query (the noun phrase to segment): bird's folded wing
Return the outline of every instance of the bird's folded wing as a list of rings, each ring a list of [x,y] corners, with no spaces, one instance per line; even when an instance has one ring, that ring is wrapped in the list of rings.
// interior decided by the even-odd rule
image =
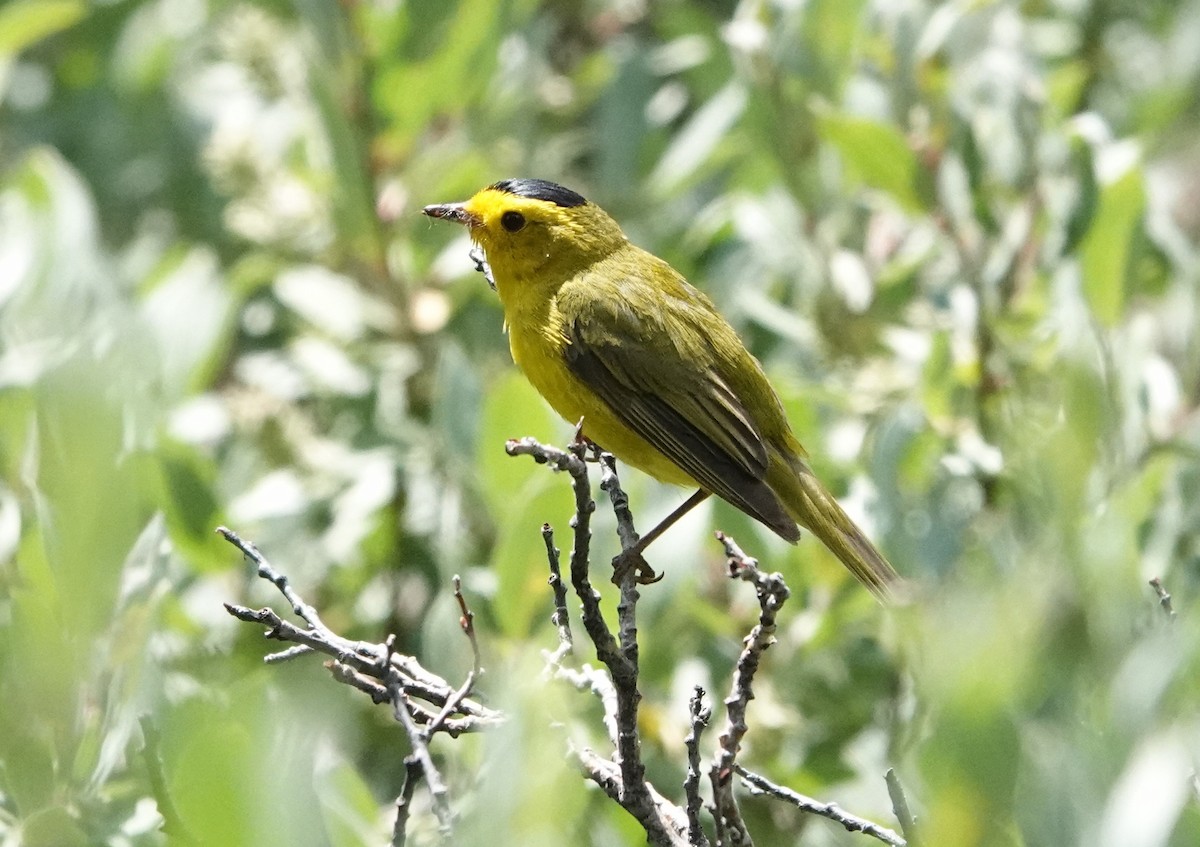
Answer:
[[[685,471],[704,489],[719,496],[788,537],[799,537],[795,524],[764,479],[769,463],[768,451],[748,411],[716,370],[693,361],[689,367],[672,366],[672,359],[680,356],[668,342],[651,349],[638,348],[622,339],[636,338],[638,327],[622,328],[607,324],[619,319],[620,312],[607,312],[602,320],[574,321],[567,329],[566,362],[572,373],[587,385],[623,423]]]

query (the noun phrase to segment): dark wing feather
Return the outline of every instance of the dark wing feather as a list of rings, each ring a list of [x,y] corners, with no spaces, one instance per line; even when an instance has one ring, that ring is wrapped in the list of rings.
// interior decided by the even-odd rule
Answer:
[[[565,353],[568,368],[607,404],[622,422],[679,466],[708,491],[723,498],[789,540],[799,539],[799,529],[764,479],[769,461],[768,451],[744,406],[718,374],[709,369],[691,385],[663,385],[669,374],[647,370],[647,359],[636,359],[609,333],[575,321],[570,328]]]

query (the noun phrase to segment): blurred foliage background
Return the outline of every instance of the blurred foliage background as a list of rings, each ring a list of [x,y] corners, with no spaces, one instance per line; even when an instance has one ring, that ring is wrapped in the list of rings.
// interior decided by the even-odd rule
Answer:
[[[813,540],[792,549],[720,503],[696,514],[651,551],[667,580],[643,592],[644,727],[652,778],[677,797],[691,685],[720,700],[755,601],[722,577],[716,526],[786,575],[795,593],[759,680],[743,762],[777,781],[891,824],[882,771],[896,765],[931,844],[1150,847],[1200,844],[1196,770],[1200,755],[1200,1],[1068,0],[927,3],[914,0],[512,0],[262,0],[13,0],[0,7],[0,828],[4,845],[165,844],[158,804],[167,793],[201,844],[377,844],[386,841],[407,744],[389,716],[306,661],[264,669],[262,638],[226,616],[220,601],[277,602],[212,528],[226,522],[259,544],[340,632],[376,642],[387,633],[453,681],[470,666],[448,585],[461,572],[479,619],[487,668],[482,694],[513,716],[503,731],[436,745],[462,816],[460,844],[642,844],[632,820],[584,783],[564,759],[565,738],[602,746],[594,703],[541,680],[539,651],[554,644],[539,525],[549,520],[567,537],[568,481],[502,452],[508,436],[568,437],[509,362],[497,300],[470,265],[464,236],[417,213],[509,175],[550,178],[582,191],[714,297],[767,367],[821,473],[920,591],[912,607],[884,613]],[[744,808],[762,844],[851,845],[864,839],[756,797]],[[687,496],[625,473],[643,530]],[[138,717],[158,728],[164,786],[153,785]],[[1145,581],[1161,575],[1178,616],[1169,622]],[[600,510],[597,560],[615,553],[611,517]],[[418,810],[413,841],[430,843],[430,816]]]

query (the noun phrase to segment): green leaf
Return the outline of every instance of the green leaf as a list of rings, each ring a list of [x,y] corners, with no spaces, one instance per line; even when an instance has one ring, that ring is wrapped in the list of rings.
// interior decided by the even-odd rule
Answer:
[[[730,133],[745,110],[748,99],[746,91],[740,84],[731,83],[719,91],[695,112],[684,127],[677,133],[648,180],[659,191],[664,193],[678,186],[699,170],[710,158],[722,140]]]
[[[524,456],[509,457],[504,450],[506,440],[530,435],[548,442],[564,432],[566,426],[556,422],[542,399],[520,373],[510,370],[489,389],[480,422],[476,464],[480,472],[480,487],[499,530],[489,565],[499,581],[495,604],[500,629],[509,634],[526,635],[539,612],[549,608],[550,595],[544,585],[548,573],[544,544],[539,527],[550,521],[558,531],[559,546],[571,545],[567,524],[572,508],[571,481]]]
[[[269,684],[280,685],[279,675],[250,674],[219,685],[220,698],[195,698],[161,710],[161,753],[166,787],[176,806],[182,827],[200,844],[250,844],[327,845],[331,843],[322,826],[322,812],[313,784],[314,759],[321,744],[299,743],[304,739],[314,739],[347,718],[342,699],[319,700],[320,694],[311,691],[305,699],[271,695]]]
[[[28,47],[56,33],[71,27],[83,18],[88,6],[81,0],[19,0],[0,9],[0,56],[16,54]]]
[[[562,425],[557,425],[545,403],[520,372],[513,370],[496,380],[488,389],[479,427],[476,454],[483,493],[498,521],[520,508],[520,504],[514,497],[514,493],[526,487],[533,478],[549,474],[527,457],[509,457],[505,451],[505,441],[529,435],[544,440],[562,431]]]
[[[885,192],[911,212],[921,211],[925,205],[917,189],[918,167],[917,159],[907,140],[896,127],[861,118],[838,114],[825,114],[818,118],[822,133],[827,140],[837,148],[847,168],[857,180],[868,187]]]
[[[1140,168],[1133,168],[1122,177],[1102,188],[1097,209],[1090,228],[1080,245],[1084,293],[1093,312],[1103,325],[1112,326],[1119,320],[1125,304],[1132,262],[1134,239],[1140,224],[1146,200],[1144,178]]]
[[[1063,62],[1047,73],[1047,102],[1058,116],[1065,117],[1070,116],[1079,106],[1081,94],[1085,91],[1090,75],[1088,63],[1080,58]]]
[[[164,384],[182,393],[190,388],[205,388],[221,366],[225,344],[234,328],[232,300],[220,274],[215,253],[202,247],[170,254],[146,281],[153,284],[140,305],[140,312],[152,337],[158,341],[157,359],[163,374]]]
[[[224,570],[229,566],[228,548],[214,532],[215,527],[223,522],[223,516],[213,490],[214,469],[210,461],[190,445],[164,439],[156,456],[158,473],[157,502],[165,517],[172,542],[186,557],[189,563],[200,570]]]
[[[1066,220],[1063,251],[1067,253],[1074,251],[1092,226],[1095,217],[1100,196],[1100,192],[1095,175],[1095,157],[1091,145],[1081,139],[1073,139],[1069,168],[1072,174],[1075,194],[1070,212]]]
[[[561,549],[561,565],[565,580],[568,572],[573,535],[568,524],[574,508],[569,478],[536,464],[528,457],[514,457],[510,461],[528,463],[539,474],[519,491],[509,491],[508,495],[519,506],[511,510],[501,526],[490,564],[498,583],[494,606],[499,624],[504,633],[516,637],[528,636],[536,619],[547,617],[553,607],[551,591],[547,586],[548,564],[541,526],[548,522],[555,530],[555,545]]]
[[[837,82],[855,71],[857,65],[851,58],[861,39],[862,16],[867,0],[816,0],[810,6],[811,11],[801,17],[804,28],[804,37],[820,60],[822,71],[831,76],[837,74]],[[801,54],[806,51],[795,51]]]
[[[5,694],[5,709],[10,714],[0,716],[0,729],[5,733],[0,742],[0,754],[5,764],[2,772],[4,788],[12,808],[22,815],[28,815],[52,802],[56,792],[55,763],[58,757],[49,732],[42,732],[43,726],[31,727],[26,708],[36,709],[38,705],[37,696],[43,689],[39,682],[39,691],[29,698],[9,696],[15,686],[10,685],[0,689],[0,693]],[[23,663],[4,661],[4,669],[10,677],[14,671],[27,671]],[[5,630],[6,639],[11,632]]]
[[[369,786],[358,772],[346,762],[340,761],[331,767],[319,771],[314,777],[323,820],[332,847],[349,847],[372,842],[375,838],[374,828],[378,810]]]
[[[425,8],[413,3],[403,20],[410,24],[407,42],[396,46],[409,52],[408,61],[383,63],[375,88],[377,101],[394,123],[389,132],[408,143],[428,126],[431,119],[440,113],[466,107],[486,84],[500,52],[496,47],[502,36],[501,26],[510,10],[505,5],[485,0],[462,0],[451,4],[432,4]],[[344,114],[335,119],[345,125]]]
[[[451,340],[443,344],[437,365],[435,382],[436,388],[431,417],[432,429],[438,436],[448,456],[465,455],[463,449],[478,442],[478,427],[482,390],[476,370],[460,346]]]
[[[24,821],[21,830],[21,842],[28,847],[86,847],[89,843],[88,837],[68,810],[62,806],[52,806],[38,812]]]

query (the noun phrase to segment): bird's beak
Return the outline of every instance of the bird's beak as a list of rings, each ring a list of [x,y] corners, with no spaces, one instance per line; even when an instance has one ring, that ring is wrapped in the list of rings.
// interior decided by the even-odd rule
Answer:
[[[466,209],[466,203],[451,203],[425,206],[423,210],[424,214],[431,217],[450,221],[465,225],[470,228],[477,227],[482,223],[478,216]]]

